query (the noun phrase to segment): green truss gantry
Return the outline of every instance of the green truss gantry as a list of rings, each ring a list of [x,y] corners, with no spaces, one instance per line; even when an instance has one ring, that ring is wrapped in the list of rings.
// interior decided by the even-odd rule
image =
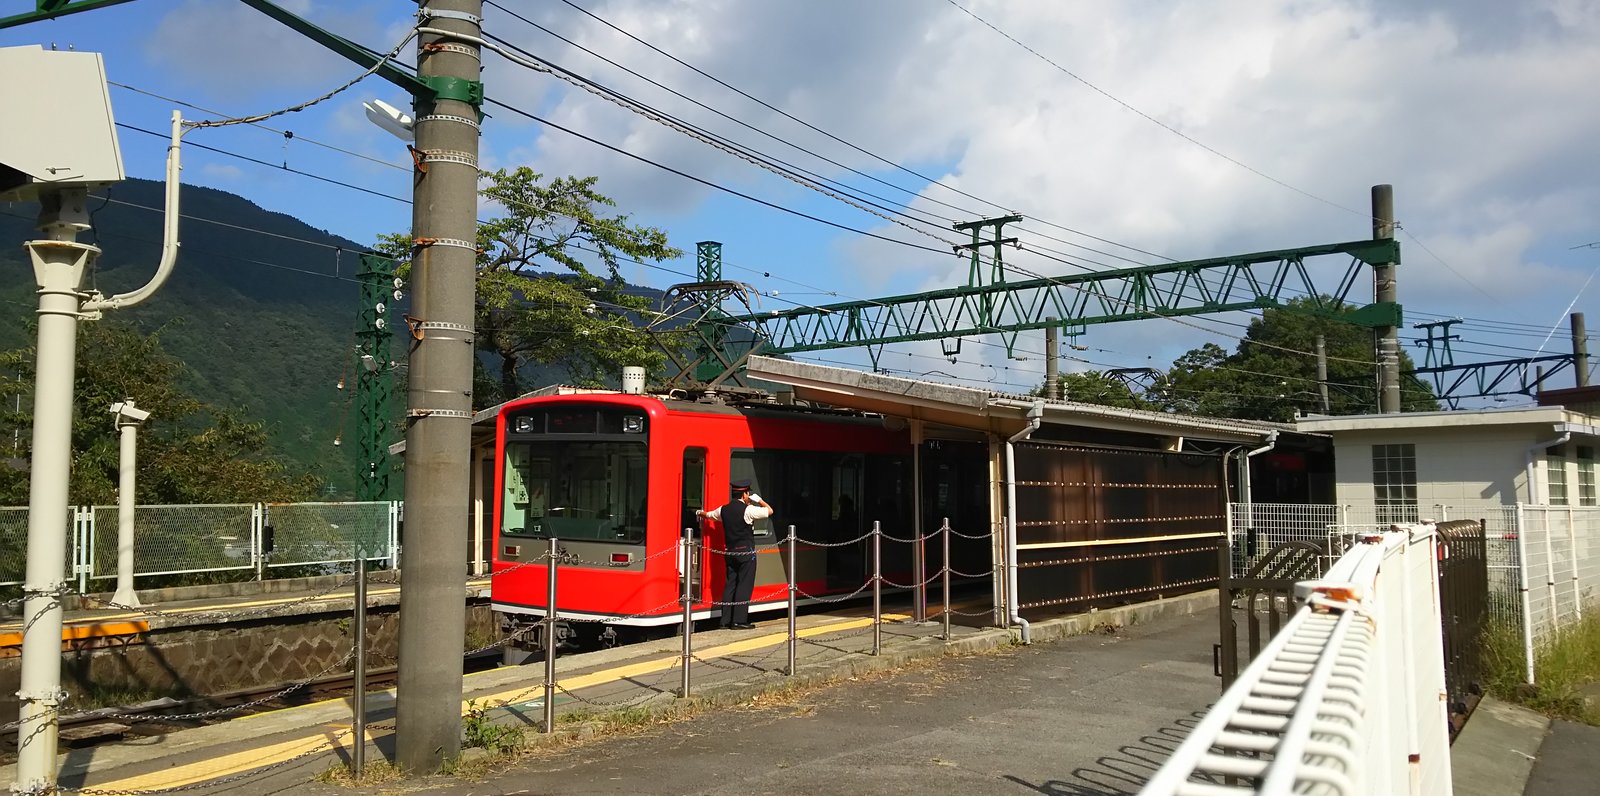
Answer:
[[[701,319],[697,323],[736,324],[752,329],[763,353],[780,354],[865,346],[875,362],[884,344],[998,334],[1013,355],[1019,332],[1056,326],[1071,334],[1081,333],[1087,326],[1160,317],[1175,317],[1287,306],[1288,298],[1304,299],[1299,308],[1369,327],[1399,325],[1403,311],[1398,303],[1368,304],[1352,313],[1342,311],[1365,266],[1400,261],[1399,244],[1392,240],[1366,240],[1054,277],[1005,282],[1002,270],[987,274],[976,263],[976,247],[1001,245],[997,222],[995,241],[981,241],[974,228],[974,263],[965,286],[883,298]],[[1319,284],[1312,276],[1324,259],[1341,261],[1335,284]]]

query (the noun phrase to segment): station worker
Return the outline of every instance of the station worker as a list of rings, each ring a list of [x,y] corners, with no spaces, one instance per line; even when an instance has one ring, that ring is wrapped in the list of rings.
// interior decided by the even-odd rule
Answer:
[[[773,512],[773,508],[752,491],[749,480],[735,480],[730,485],[733,496],[729,503],[717,509],[704,509],[697,511],[697,516],[711,518],[719,522],[723,529],[726,567],[726,584],[724,592],[721,624],[723,628],[750,629],[755,626],[749,622],[749,603],[752,597],[756,570],[756,556],[753,525],[758,520],[769,518]]]

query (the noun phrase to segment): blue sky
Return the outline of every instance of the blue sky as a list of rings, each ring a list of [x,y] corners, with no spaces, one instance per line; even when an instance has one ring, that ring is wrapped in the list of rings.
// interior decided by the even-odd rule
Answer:
[[[491,8],[487,31],[722,134],[855,185],[955,218],[1004,206],[1143,250],[1190,259],[1367,237],[1367,188],[1378,182],[1394,183],[1405,251],[1400,290],[1410,321],[1465,315],[1463,359],[1531,354],[1579,291],[1576,310],[1593,303],[1600,228],[1600,162],[1591,153],[1600,125],[1591,82],[1600,71],[1600,1],[1532,0],[1523,3],[1336,0],[1227,0],[1203,4],[884,0],[876,3],[707,0],[574,0],[579,5],[771,104],[939,183],[900,172],[718,87],[558,2],[503,4],[569,39],[762,129],[905,189],[886,188],[731,125]],[[592,174],[637,222],[663,227],[687,256],[669,268],[692,273],[695,240],[724,241],[728,275],[770,293],[762,306],[876,296],[958,284],[966,272],[957,260],[824,227],[705,188],[508,114],[496,114],[485,126],[484,159],[489,166],[531,165],[547,174]],[[359,71],[243,5],[227,0],[137,0],[124,5],[0,32],[0,46],[39,44],[103,52],[111,81],[228,114],[255,113],[300,102],[341,84]],[[406,105],[403,93],[373,78],[320,105],[266,123],[296,138],[248,127],[198,131],[186,139],[266,162],[261,165],[192,147],[185,151],[185,181],[224,189],[360,242],[409,225],[408,205],[292,174],[281,165],[404,198],[410,191],[402,144],[363,119],[362,99]],[[791,208],[901,240],[938,245],[491,54],[484,75],[490,95],[665,164]],[[1202,341],[1232,347],[1244,316],[1184,325],[1158,320],[1098,328],[1081,340],[1101,363],[1162,366]],[[399,0],[293,1],[284,5],[374,49],[387,50],[405,33],[413,5]],[[969,344],[954,365],[919,357],[938,354],[937,344],[903,346],[905,364],[1020,385],[1038,381],[1039,362],[1008,362],[995,348]],[[165,130],[172,103],[114,86],[117,121],[158,132]],[[164,144],[158,137],[122,130],[122,150],[129,175],[158,178]],[[1045,62],[961,12],[967,7],[1055,62]],[[1044,274],[1073,270],[1023,251],[1014,261]],[[663,288],[679,276],[633,267],[628,278]],[[1042,233],[1101,248],[1107,245],[1036,224],[1023,224],[1025,237]],[[864,362],[860,352],[830,352],[827,359]],[[32,8],[32,2],[6,2],[0,14]],[[329,151],[307,138],[365,156]],[[1546,349],[1566,346],[1560,329]]]

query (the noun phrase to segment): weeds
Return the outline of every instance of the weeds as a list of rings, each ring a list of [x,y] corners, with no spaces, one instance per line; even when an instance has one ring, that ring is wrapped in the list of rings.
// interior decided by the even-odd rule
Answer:
[[[463,719],[463,743],[466,748],[481,747],[497,754],[507,752],[523,746],[526,740],[524,728],[498,724],[487,718],[491,707],[479,707],[476,701],[470,701],[468,705],[468,710]]]
[[[1520,629],[1514,625],[1496,624],[1485,632],[1482,649],[1485,680],[1490,693],[1500,698],[1521,704],[1550,716],[1600,726],[1600,707],[1587,701],[1583,692],[1585,686],[1600,681],[1600,615],[1589,613],[1582,620],[1560,631],[1547,643],[1535,651],[1534,671],[1536,683],[1530,686],[1525,680],[1525,650]]]
[[[318,775],[315,781],[325,784],[348,788],[367,787],[394,783],[404,779],[403,771],[386,761],[367,762],[364,767],[363,774],[359,779],[354,777],[349,767],[342,763],[331,767]]]

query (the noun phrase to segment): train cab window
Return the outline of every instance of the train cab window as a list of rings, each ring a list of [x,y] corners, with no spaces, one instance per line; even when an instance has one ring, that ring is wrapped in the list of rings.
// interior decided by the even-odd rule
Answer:
[[[643,544],[645,537],[648,474],[647,447],[643,438],[633,441],[544,439],[507,441],[501,534],[530,537]]]

